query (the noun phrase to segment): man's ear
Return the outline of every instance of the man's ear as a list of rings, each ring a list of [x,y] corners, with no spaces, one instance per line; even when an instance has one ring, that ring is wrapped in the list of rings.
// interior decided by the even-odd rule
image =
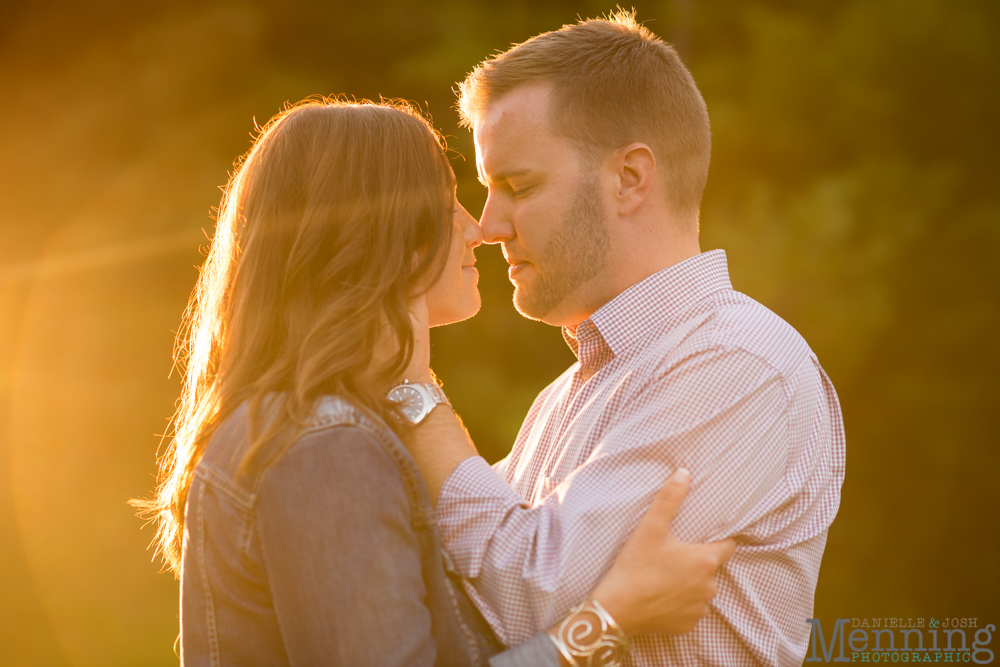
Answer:
[[[651,194],[657,174],[656,158],[647,144],[637,142],[628,145],[616,151],[612,159],[616,173],[618,188],[616,195],[619,216],[630,216]]]

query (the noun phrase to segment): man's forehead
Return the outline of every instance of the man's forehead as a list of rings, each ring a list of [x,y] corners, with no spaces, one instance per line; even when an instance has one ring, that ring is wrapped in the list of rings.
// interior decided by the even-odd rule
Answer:
[[[526,125],[533,127],[547,128],[549,104],[552,87],[550,83],[543,82],[520,86],[503,94],[487,105],[477,122],[477,126],[488,132]]]
[[[533,84],[518,88],[503,95],[488,106],[474,125],[474,139],[476,147],[478,166],[481,172],[486,169],[492,172],[498,169],[518,169],[516,163],[526,158],[543,144],[555,138],[552,134],[548,120],[549,84]]]

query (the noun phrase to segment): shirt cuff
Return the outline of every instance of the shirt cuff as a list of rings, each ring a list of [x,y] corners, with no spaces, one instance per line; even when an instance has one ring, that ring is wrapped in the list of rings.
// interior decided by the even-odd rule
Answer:
[[[515,492],[483,458],[477,456],[463,460],[446,480],[439,493],[436,510],[443,547],[450,555],[460,575],[466,578],[478,577],[488,544],[507,515],[517,507],[528,507],[523,498]]]

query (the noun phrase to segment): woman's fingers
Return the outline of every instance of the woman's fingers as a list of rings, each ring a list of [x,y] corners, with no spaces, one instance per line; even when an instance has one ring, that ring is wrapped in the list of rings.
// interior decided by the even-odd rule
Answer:
[[[636,532],[646,529],[659,529],[667,535],[670,534],[670,524],[687,494],[690,488],[690,474],[685,468],[678,468],[668,479],[666,483],[654,498],[649,508],[637,527]]]
[[[733,555],[736,545],[731,539],[705,544],[687,544],[676,539],[671,533],[670,525],[690,488],[690,476],[686,470],[678,468],[654,498],[648,510],[620,551],[611,570],[594,591],[593,595],[619,623],[626,633],[645,632],[663,632],[678,634],[689,631],[708,611],[717,589],[715,578],[719,570]]]
[[[732,557],[735,552],[736,544],[733,539],[727,539],[704,545],[712,551],[719,566],[723,565]]]

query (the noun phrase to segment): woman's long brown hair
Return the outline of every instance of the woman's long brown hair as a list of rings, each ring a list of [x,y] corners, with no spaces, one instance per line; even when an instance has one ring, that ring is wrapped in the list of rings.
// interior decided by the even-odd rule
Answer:
[[[445,153],[443,139],[417,111],[402,103],[358,103],[327,99],[307,101],[286,109],[267,124],[235,170],[222,199],[210,251],[184,315],[174,357],[184,370],[184,382],[168,448],[162,457],[156,495],[133,503],[157,522],[156,544],[168,568],[179,574],[185,505],[195,468],[215,428],[242,403],[249,402],[252,444],[239,465],[242,472],[271,461],[291,443],[296,429],[305,424],[319,395],[340,395],[399,430],[401,421],[392,417],[396,406],[384,397],[389,382],[406,367],[412,353],[413,335],[407,307],[414,284],[433,284],[443,267],[451,239],[454,178]],[[387,331],[392,357],[375,368],[375,345],[385,345]]]

